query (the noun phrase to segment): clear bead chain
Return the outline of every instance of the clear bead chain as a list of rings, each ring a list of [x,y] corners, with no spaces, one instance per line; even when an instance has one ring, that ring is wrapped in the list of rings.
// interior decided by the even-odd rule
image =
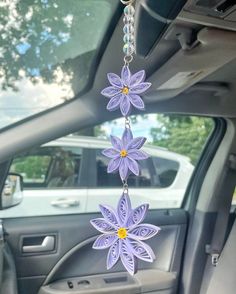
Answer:
[[[129,65],[129,64],[133,59],[133,55],[135,52],[135,34],[134,21],[135,9],[131,1],[124,9],[124,16],[123,20],[124,24],[123,31],[124,35],[123,40],[124,42],[123,51],[125,55],[124,59],[125,65]]]

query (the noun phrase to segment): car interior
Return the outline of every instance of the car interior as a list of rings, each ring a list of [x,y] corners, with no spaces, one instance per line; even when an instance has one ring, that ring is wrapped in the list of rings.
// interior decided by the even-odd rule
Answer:
[[[18,199],[11,201],[7,187],[7,179],[16,177],[15,188],[19,185],[27,187],[11,168],[15,159],[34,152],[39,146],[74,133],[91,136],[88,129],[120,118],[119,112],[105,112],[107,100],[101,94],[101,90],[107,86],[107,72],[119,73],[123,62],[123,4],[118,0],[0,0],[0,82],[1,86],[0,153],[0,186],[1,190],[0,231],[0,294],[87,294],[118,293],[194,294],[236,294],[236,214],[233,200],[235,196],[236,174],[236,0],[134,0],[135,10],[135,37],[136,55],[130,67],[134,73],[143,68],[152,87],[142,97],[146,106],[144,114],[189,116],[209,118],[214,122],[214,127],[204,144],[179,207],[153,208],[148,211],[146,221],[161,228],[160,234],[148,241],[157,257],[153,263],[139,262],[137,275],[132,276],[124,270],[120,262],[108,272],[105,266],[107,252],[103,250],[93,250],[92,245],[98,234],[89,221],[100,216],[98,210],[86,212],[49,215],[42,214],[27,216],[21,208]],[[67,188],[73,180],[79,181],[76,172],[86,170],[80,155],[76,154],[77,166],[67,163],[71,160],[69,152],[62,160],[64,150],[60,150],[54,157],[47,178],[47,185],[50,189],[60,186]],[[97,182],[106,185],[105,177],[100,177],[106,167],[101,157]],[[96,171],[88,161],[84,180],[90,179]],[[169,175],[163,175],[163,187],[168,186]],[[22,214],[14,216],[14,209],[20,209]],[[38,209],[44,210],[44,196]],[[147,184],[141,177],[142,186],[152,185],[153,181]],[[10,217],[4,217],[4,211],[12,213]],[[190,147],[194,148],[195,139],[191,139]],[[117,177],[110,185],[118,185]],[[131,186],[135,184],[135,179],[131,178]],[[140,111],[134,110],[134,115],[139,115]],[[107,199],[115,196],[103,195]],[[200,137],[201,128],[197,130]]]

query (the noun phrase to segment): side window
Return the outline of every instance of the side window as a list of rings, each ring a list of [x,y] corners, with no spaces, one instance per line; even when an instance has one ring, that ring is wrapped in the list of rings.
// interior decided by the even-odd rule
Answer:
[[[80,186],[80,171],[82,152],[82,148],[76,148],[69,146],[67,147],[63,146],[59,147],[55,145],[56,146],[44,147],[44,146],[30,151],[27,153],[15,159],[12,164],[10,171],[18,173],[22,175],[25,189],[56,189],[69,187],[70,188],[75,188]]]
[[[157,185],[159,185],[159,187],[166,188],[172,185],[175,180],[180,166],[178,162],[173,160],[170,160],[165,158],[157,157],[153,157],[153,161],[157,178]]]
[[[130,175],[129,180],[129,187],[140,188],[144,187],[151,188],[167,188],[171,186],[174,182],[177,176],[180,166],[179,162],[175,160],[171,160],[166,158],[160,157],[153,155],[146,160],[139,163],[140,169],[140,176],[138,177]],[[120,187],[121,183],[120,179],[118,174],[107,174],[107,166],[110,160],[102,154],[102,149],[98,149],[96,152],[96,162],[97,182],[95,187],[100,188],[113,188]],[[145,151],[150,154],[157,153],[165,153],[166,156],[173,156],[173,154],[167,151],[159,150],[157,148],[147,147],[146,146]],[[193,166],[187,161],[187,166],[189,173],[192,173]],[[185,163],[183,160],[183,164]]]
[[[121,138],[125,121],[121,118],[98,125],[92,127],[53,141],[33,149],[29,150],[13,159],[10,171],[19,173],[23,176],[24,186],[24,197],[21,204],[1,213],[1,217],[6,217],[51,215],[96,212],[101,202],[112,206],[116,205],[116,201],[122,190],[121,181],[118,173],[108,175],[107,170],[109,159],[102,155],[102,150],[111,147],[110,134]],[[134,207],[146,202],[150,204],[150,209],[171,208],[180,208],[182,203],[189,181],[207,140],[214,128],[214,121],[208,118],[185,116],[154,114],[131,116],[132,129],[134,137],[143,136],[148,139],[142,150],[149,154],[149,158],[139,162],[140,170],[140,177],[130,175],[128,182]],[[235,196],[232,203],[236,203]]]
[[[96,150],[96,162],[97,180],[96,187],[99,188],[119,188],[121,185],[121,181],[118,174],[108,174],[107,171],[107,166],[110,160],[103,155],[102,154],[102,150],[104,149],[100,149]],[[152,176],[154,179],[154,174],[152,174],[152,170],[154,170],[154,168],[152,168],[153,165],[151,157],[147,160],[142,162],[140,162],[140,177],[136,177],[132,175],[130,175],[129,180],[129,186],[138,188],[141,187],[151,187],[152,185]]]
[[[21,174],[24,180],[24,186],[25,188],[30,187],[44,187],[47,175],[52,159],[50,156],[44,155],[39,155],[35,154],[37,155],[27,155],[16,158],[13,162],[11,168],[11,172],[13,172]]]

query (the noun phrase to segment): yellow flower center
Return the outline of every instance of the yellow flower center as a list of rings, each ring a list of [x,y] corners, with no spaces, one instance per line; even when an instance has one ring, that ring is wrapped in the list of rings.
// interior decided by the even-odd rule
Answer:
[[[124,87],[122,90],[122,93],[126,95],[129,93],[129,88],[128,87]]]
[[[127,236],[127,230],[124,228],[120,228],[119,230],[118,228],[117,234],[120,239],[125,239]]]
[[[124,149],[120,151],[120,156],[122,157],[126,157],[128,154],[128,152]]]

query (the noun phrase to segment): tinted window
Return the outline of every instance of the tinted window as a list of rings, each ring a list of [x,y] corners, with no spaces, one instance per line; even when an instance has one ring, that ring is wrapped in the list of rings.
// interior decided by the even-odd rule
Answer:
[[[171,185],[174,181],[178,171],[179,167],[178,162],[162,158],[156,157],[151,157],[144,161],[139,161],[140,171],[140,176],[138,177],[130,174],[129,181],[129,186],[138,188],[139,187],[152,187],[165,188]],[[97,180],[96,187],[118,187],[122,184],[118,174],[107,174],[107,167],[109,159],[102,155],[102,149],[96,150],[96,158]]]
[[[23,177],[25,186],[42,186],[44,185],[51,161],[51,156],[43,155],[31,155],[27,156],[23,156],[16,159],[13,162],[11,169],[12,172],[20,173]]]
[[[124,119],[121,118],[81,130],[52,142],[45,146],[34,149],[14,158],[11,170],[22,174],[25,182],[24,199],[20,205],[0,213],[2,217],[47,215],[95,212],[99,211],[99,204],[104,203],[115,207],[119,196],[122,191],[122,183],[118,174],[107,174],[107,167],[109,159],[103,156],[101,150],[111,147],[110,134],[121,138],[124,127]],[[132,130],[134,137],[143,136],[147,138],[143,151],[149,154],[149,159],[140,161],[140,177],[130,175],[128,182],[132,204],[136,206],[148,202],[151,209],[181,208],[183,198],[194,168],[198,161],[205,144],[214,127],[214,121],[209,118],[160,114],[146,114],[131,117]],[[59,208],[51,204],[60,201],[69,201],[73,207]],[[72,203],[79,203],[79,205],[74,207]],[[236,196],[232,202],[235,203]]]
[[[24,186],[26,188],[63,188],[70,187],[72,188],[80,186],[80,168],[81,164],[82,148],[66,147],[41,147],[19,157],[14,160],[11,169],[11,171],[19,173],[23,176]]]
[[[170,186],[174,181],[176,177],[179,167],[179,163],[175,161],[170,160],[163,158],[157,157],[153,157],[154,167],[155,165],[155,170],[157,177],[158,184],[159,186],[164,188]]]

